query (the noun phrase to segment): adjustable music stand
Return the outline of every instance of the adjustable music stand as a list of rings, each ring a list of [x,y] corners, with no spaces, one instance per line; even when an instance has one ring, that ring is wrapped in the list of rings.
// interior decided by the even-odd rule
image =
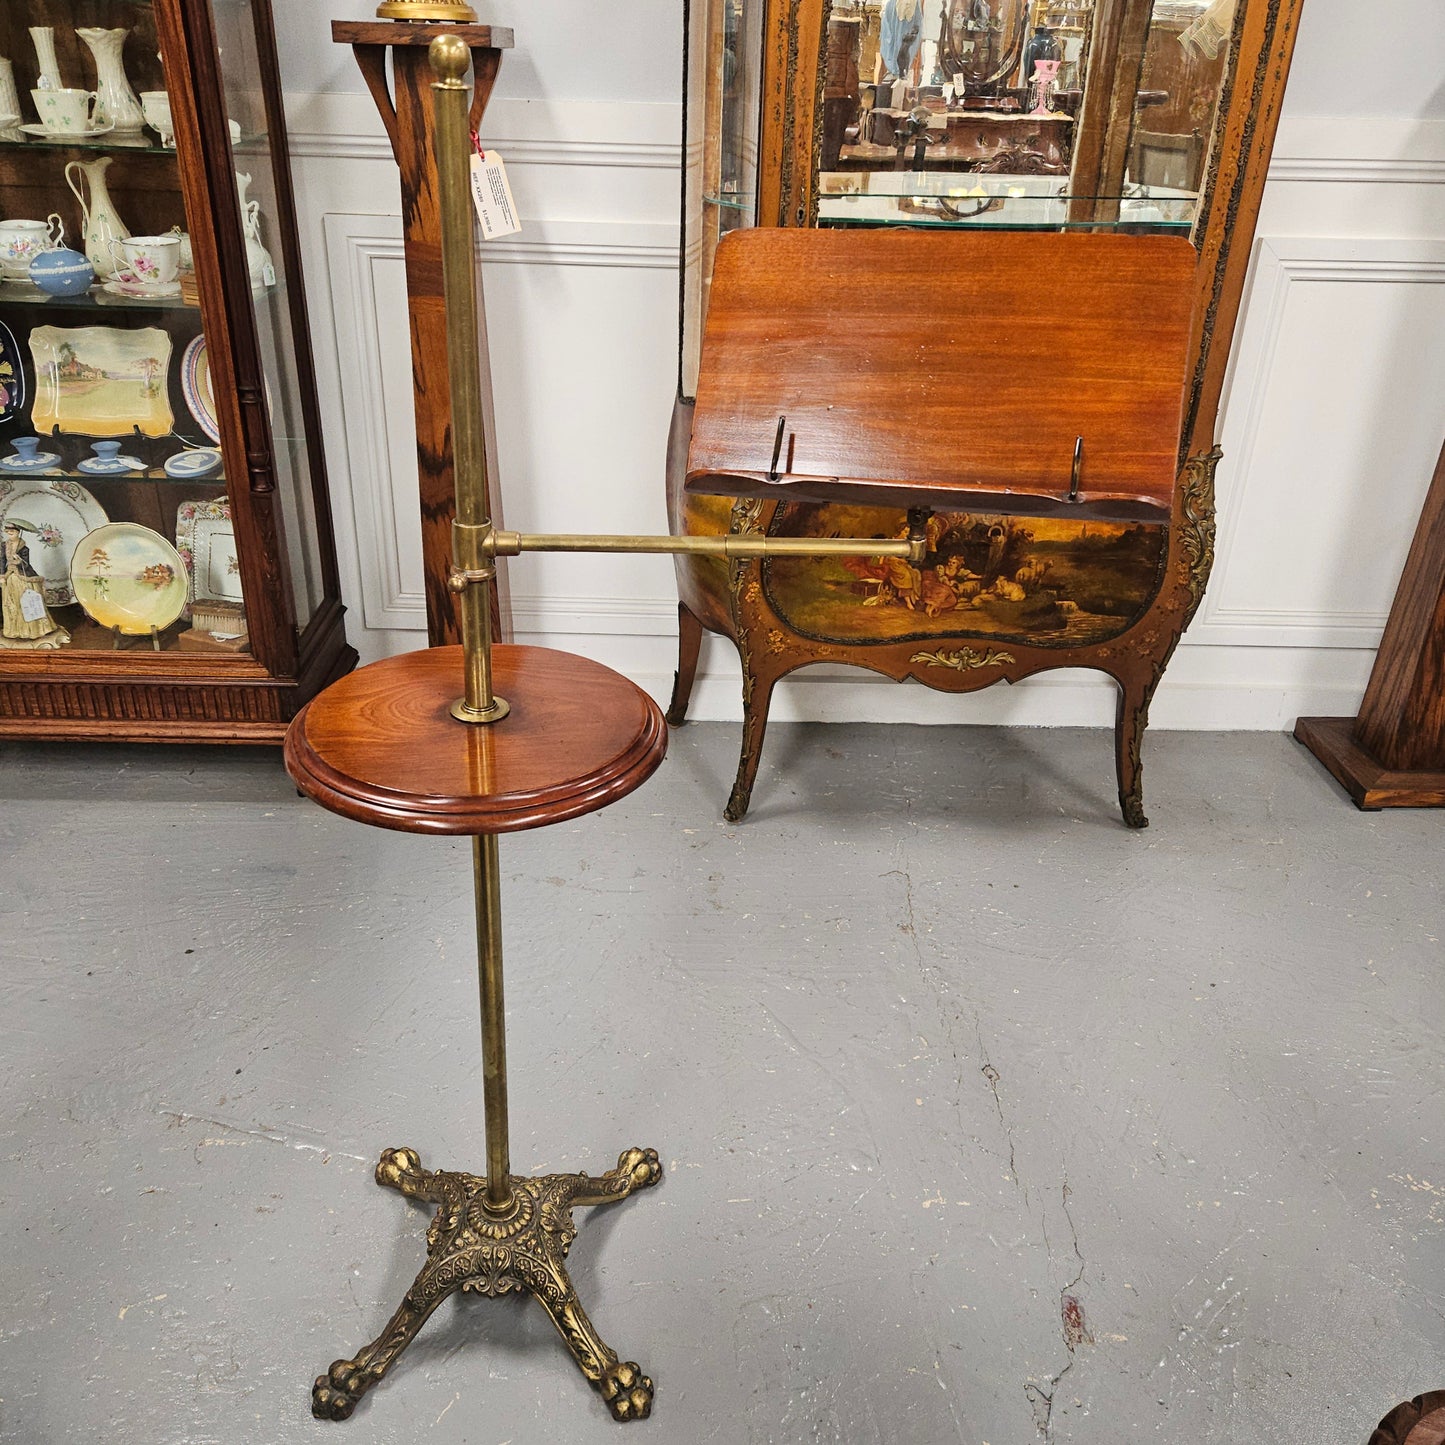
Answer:
[[[325,807],[357,821],[408,832],[472,836],[482,1025],[487,1174],[426,1170],[412,1148],[387,1149],[376,1168],[377,1182],[438,1205],[422,1270],[380,1337],[315,1380],[311,1406],[318,1417],[342,1419],[388,1370],[440,1302],[457,1289],[495,1296],[525,1290],[542,1302],[582,1371],[621,1422],[647,1417],[654,1389],[649,1377],[606,1345],[583,1310],[566,1270],[574,1206],[613,1202],[660,1180],[657,1152],[631,1147],[602,1175],[514,1176],[509,1161],[497,835],[575,818],[628,794],[654,771],[665,753],[666,730],[659,708],[636,685],[596,663],[547,649],[491,645],[486,590],[497,556],[537,550],[691,552],[734,561],[783,555],[892,557],[919,565],[926,555],[926,504],[956,504],[968,481],[882,465],[881,455],[847,443],[847,426],[866,427],[869,396],[820,310],[814,334],[787,319],[788,286],[836,265],[850,248],[825,232],[767,233],[792,261],[791,273],[773,267],[762,293],[752,289],[760,272],[732,263],[736,242],[723,243],[703,356],[693,485],[737,494],[762,495],[775,486],[806,488],[809,496],[880,497],[913,505],[908,538],[632,537],[529,536],[495,530],[488,517],[470,210],[466,187],[468,51],[463,39],[443,36],[430,45],[434,70],[457,509],[450,586],[459,595],[464,645],[409,653],[363,667],[319,694],[298,714],[286,738],[285,763],[300,789]],[[1112,488],[1084,468],[1089,451],[1070,437],[1061,478],[1029,475],[1015,489],[1026,505],[1075,508],[1085,515],[1156,506],[1172,478],[1172,457],[1150,454]],[[919,330],[934,335],[909,303],[912,270],[882,263],[889,300],[875,323],[890,344],[919,349]],[[948,334],[926,342],[936,350],[923,373],[945,391],[977,357]],[[1147,405],[1170,405],[1147,354],[1118,363]],[[790,463],[795,454],[846,473],[834,456],[860,459],[873,471],[857,476],[798,476]],[[794,385],[795,352],[808,355],[812,390]],[[1113,423],[1098,428],[1105,463],[1114,466]],[[854,241],[854,265],[874,266],[874,244]],[[842,451],[811,446],[832,431]],[[921,253],[909,242],[898,252],[915,264]],[[1184,337],[1159,326],[1170,346]]]

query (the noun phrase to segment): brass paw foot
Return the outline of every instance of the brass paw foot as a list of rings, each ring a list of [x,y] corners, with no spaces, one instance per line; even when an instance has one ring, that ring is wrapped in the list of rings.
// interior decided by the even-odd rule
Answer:
[[[319,1419],[344,1420],[350,1417],[360,1397],[371,1382],[363,1379],[357,1374],[354,1361],[342,1360],[334,1363],[326,1375],[318,1376],[312,1388],[312,1414]]]
[[[435,1202],[439,1208],[427,1232],[428,1259],[382,1334],[351,1359],[337,1360],[312,1388],[312,1412],[318,1419],[348,1419],[361,1396],[382,1378],[441,1301],[457,1290],[495,1296],[523,1290],[533,1295],[547,1311],[586,1378],[597,1388],[615,1419],[625,1421],[648,1418],[653,1398],[653,1382],[635,1362],[621,1360],[599,1335],[580,1304],[564,1263],[576,1234],[572,1208],[616,1201],[659,1182],[663,1170],[655,1150],[635,1148],[622,1152],[615,1168],[595,1177],[585,1173],[531,1177],[510,1176],[512,1201],[500,1211],[486,1204],[486,1179],[468,1173],[425,1170],[415,1150],[390,1148],[383,1153],[376,1169],[377,1182],[414,1198]]]
[[[597,1385],[614,1418],[620,1422],[645,1419],[650,1415],[654,1390],[651,1378],[641,1373],[640,1367],[634,1362],[620,1362],[606,1369]]]

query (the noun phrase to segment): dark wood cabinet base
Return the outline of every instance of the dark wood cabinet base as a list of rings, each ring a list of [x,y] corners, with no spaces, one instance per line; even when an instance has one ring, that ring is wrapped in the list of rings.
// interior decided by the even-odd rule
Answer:
[[[1445,771],[1399,771],[1388,769],[1359,744],[1355,735],[1357,720],[1352,717],[1333,718],[1302,718],[1297,720],[1293,734],[1327,769],[1363,811],[1396,807],[1445,807]]]

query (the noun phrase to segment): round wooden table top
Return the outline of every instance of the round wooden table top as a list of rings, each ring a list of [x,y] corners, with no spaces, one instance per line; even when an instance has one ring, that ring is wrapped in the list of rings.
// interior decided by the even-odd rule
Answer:
[[[464,689],[462,648],[453,645],[408,653],[365,666],[329,686],[297,714],[285,739],[285,766],[301,791],[333,812],[376,826],[421,833],[471,835],[518,831],[576,818],[623,797],[647,779],[666,755],[667,731],[660,710],[648,695],[623,676],[591,660],[546,648],[497,644],[492,651],[494,691],[511,705],[507,717],[484,726],[459,722],[448,710]]]

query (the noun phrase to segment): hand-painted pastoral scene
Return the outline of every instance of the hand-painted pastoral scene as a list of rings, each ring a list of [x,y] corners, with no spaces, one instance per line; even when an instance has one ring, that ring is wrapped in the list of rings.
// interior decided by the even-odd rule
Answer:
[[[797,632],[821,641],[883,643],[964,635],[1057,648],[1099,643],[1120,634],[1139,616],[1160,587],[1168,533],[1164,527],[983,514],[937,514],[929,520],[929,564],[922,569],[893,558],[772,559],[763,567],[769,605]],[[790,504],[779,509],[772,535],[907,537],[906,519],[897,511],[845,506],[818,507]]]
[[[174,418],[168,399],[167,379],[171,352],[171,337],[160,328],[62,327],[43,326],[31,330],[30,343],[36,374],[36,395],[31,424],[37,433],[47,436],[57,432],[94,437],[129,437],[137,430],[147,437],[164,437],[173,430]]]

